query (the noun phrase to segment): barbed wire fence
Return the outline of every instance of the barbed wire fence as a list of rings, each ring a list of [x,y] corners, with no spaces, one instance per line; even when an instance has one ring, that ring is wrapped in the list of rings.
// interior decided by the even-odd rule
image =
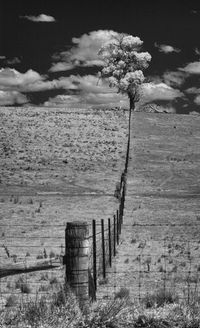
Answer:
[[[177,298],[191,302],[195,297],[199,297],[200,252],[200,238],[194,238],[194,230],[199,231],[200,223],[160,223],[156,222],[128,224],[124,219],[127,184],[127,175],[130,145],[130,132],[129,130],[125,167],[115,191],[115,196],[118,200],[118,206],[114,213],[108,218],[101,219],[101,221],[93,220],[91,224],[87,223],[79,223],[66,226],[65,225],[31,224],[23,225],[24,229],[36,231],[42,227],[43,232],[38,239],[37,233],[32,232],[28,237],[24,237],[15,235],[13,244],[13,232],[19,225],[12,224],[9,231],[1,235],[0,257],[5,264],[0,267],[0,303],[5,306],[15,305],[14,299],[25,301],[32,297],[50,294],[56,290],[59,284],[69,283],[79,296],[80,290],[85,293],[84,297],[92,300],[117,297],[123,297],[129,295],[140,302],[145,299],[150,302],[152,295],[161,291],[165,298],[166,294],[173,299]],[[76,235],[76,229],[81,227],[82,231],[86,228],[86,234]],[[121,238],[122,230],[128,241],[127,243]],[[74,228],[73,232],[69,233],[68,228]],[[185,233],[180,232],[180,228],[185,228]],[[27,248],[33,250],[27,253]],[[146,234],[141,233],[145,228]],[[125,242],[125,246],[121,245]]]
[[[47,224],[33,223],[35,225],[15,223],[11,225],[5,223],[1,225],[3,232],[1,236],[0,253],[0,304],[2,307],[7,306],[14,306],[21,302],[25,302],[32,299],[53,293],[59,283],[63,283],[64,269],[62,262],[62,257],[65,251],[64,247],[65,243],[64,233],[65,225],[59,224]],[[27,235],[24,233],[18,233],[18,229],[25,229],[22,231],[28,231]],[[41,234],[37,234],[39,230]]]

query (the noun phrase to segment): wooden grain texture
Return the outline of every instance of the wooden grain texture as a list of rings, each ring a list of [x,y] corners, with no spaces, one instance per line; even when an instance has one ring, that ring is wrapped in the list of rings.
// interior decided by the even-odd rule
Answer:
[[[74,222],[68,222],[67,225],[65,235],[65,253],[66,275],[66,280],[67,282],[78,297],[79,297],[80,301],[89,300],[89,289],[88,284],[89,280],[88,276],[89,262],[89,243],[88,239],[89,235],[89,226],[87,222],[76,221]]]

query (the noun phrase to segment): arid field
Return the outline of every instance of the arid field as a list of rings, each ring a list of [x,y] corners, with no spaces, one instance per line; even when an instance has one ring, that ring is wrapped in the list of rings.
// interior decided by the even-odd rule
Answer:
[[[64,230],[67,222],[73,220],[99,220],[111,217],[119,202],[113,197],[116,184],[124,167],[127,138],[128,116],[126,111],[112,110],[104,110],[28,108],[1,108],[1,183],[0,188],[1,214],[1,236],[0,261],[4,266],[22,261],[26,264],[37,259],[52,258],[58,257],[64,253]],[[199,205],[200,175],[200,135],[199,130],[200,118],[186,115],[143,113],[133,113],[131,127],[131,144],[127,183],[127,191],[124,221],[116,258],[111,269],[107,268],[107,278],[105,282],[100,281],[97,297],[110,297],[121,288],[127,288],[133,297],[139,298],[160,288],[172,290],[182,297],[190,297],[193,292],[199,293],[200,250],[200,209]],[[64,267],[56,270],[17,275],[1,279],[1,304],[5,306],[16,293],[25,298],[37,293],[50,292],[56,288],[58,282],[64,280]]]
[[[116,259],[107,283],[103,289],[103,293],[107,294],[118,291],[120,287],[127,288],[132,296],[138,299],[162,289],[173,293],[186,300],[200,296],[200,201],[200,117],[185,115],[142,113],[134,113],[132,119],[131,130],[131,145],[127,184],[127,192],[124,224],[122,229],[121,242]]]
[[[73,220],[85,220],[89,222],[93,219],[99,220],[112,214],[117,205],[117,200],[113,197],[116,183],[124,166],[124,161],[126,150],[128,119],[127,112],[115,110],[57,109],[49,108],[0,108],[0,154],[1,158],[0,171],[0,224],[1,228],[0,261],[3,266],[24,261],[25,264],[36,259],[53,258],[64,253],[64,234],[66,223]],[[57,270],[56,272],[47,274],[30,273],[20,279],[20,275],[1,279],[1,301],[4,305],[11,294],[20,293],[20,283],[15,284],[21,279],[29,287],[28,294],[35,294],[36,290],[48,290],[59,278],[63,279],[63,270]]]

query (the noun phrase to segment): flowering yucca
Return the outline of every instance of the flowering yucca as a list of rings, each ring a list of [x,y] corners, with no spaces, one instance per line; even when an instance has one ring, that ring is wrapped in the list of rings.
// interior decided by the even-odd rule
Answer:
[[[151,55],[147,52],[140,52],[141,47],[143,43],[139,37],[134,37],[130,35],[123,34],[119,34],[118,37],[113,37],[112,41],[108,42],[99,50],[99,54],[104,62],[104,66],[101,72],[101,77],[108,78],[109,83],[110,87],[116,87],[119,92],[125,93],[128,95],[130,102],[130,113],[134,106],[135,102],[138,101],[138,93],[139,87],[144,81],[144,77],[143,72],[148,66],[151,59]]]

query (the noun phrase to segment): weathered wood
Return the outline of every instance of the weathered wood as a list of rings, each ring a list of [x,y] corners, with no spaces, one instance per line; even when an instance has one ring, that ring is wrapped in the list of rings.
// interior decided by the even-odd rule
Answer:
[[[113,219],[113,229],[114,227],[113,232],[113,255],[116,256],[116,218],[114,214]]]
[[[102,244],[102,266],[103,274],[103,278],[106,278],[106,266],[105,251],[105,244],[104,229],[104,221],[105,220],[101,219],[101,228]]]
[[[117,214],[116,216],[116,235],[117,245],[119,245],[119,218]]]
[[[62,265],[60,259],[49,259],[51,260],[46,259],[38,260],[14,263],[5,264],[1,265],[0,270],[0,278],[2,278],[8,276],[19,274],[31,272],[52,269],[60,267]]]
[[[66,274],[66,281],[82,303],[89,300],[89,279],[88,275],[89,267],[89,258],[88,260],[89,252],[89,239],[88,241],[89,233],[89,227],[87,222],[76,221],[74,222],[68,222],[65,232],[65,252]]]
[[[111,229],[111,222],[109,217],[108,219],[108,233],[109,249],[109,264],[111,268],[112,264],[112,243],[111,236],[112,238]]]
[[[93,239],[93,278],[94,282],[95,290],[97,290],[97,270],[96,253],[96,220],[93,220],[92,223]]]

